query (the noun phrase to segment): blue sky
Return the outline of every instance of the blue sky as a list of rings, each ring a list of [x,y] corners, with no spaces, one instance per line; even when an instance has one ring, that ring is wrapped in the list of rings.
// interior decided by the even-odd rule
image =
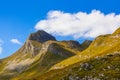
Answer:
[[[65,13],[69,13],[73,15],[75,13],[81,12],[89,14],[90,13],[92,14],[91,10],[97,10],[102,11],[100,12],[105,14],[103,15],[106,15],[110,13],[115,13],[115,15],[116,15],[120,14],[120,10],[119,3],[120,5],[120,0],[0,0],[0,47],[2,48],[2,52],[0,54],[0,58],[3,58],[8,56],[12,54],[22,46],[30,33],[36,31],[35,27],[38,22],[43,20],[50,20],[46,18],[50,16],[48,15],[47,14],[51,11],[59,11],[64,15]],[[72,35],[60,34],[62,35],[56,35],[57,39],[60,40],[67,39],[65,40],[74,39]],[[83,41],[84,40],[83,36],[81,39],[77,38],[77,40]],[[40,23],[40,24],[37,29],[39,29],[41,25],[41,22]],[[115,19],[118,20],[120,19]],[[14,40],[17,39],[16,41]],[[53,15],[52,13],[51,15]],[[47,22],[49,21],[45,21]],[[44,29],[43,27],[42,29]],[[90,37],[89,38],[90,40]],[[18,40],[20,41],[17,41]]]

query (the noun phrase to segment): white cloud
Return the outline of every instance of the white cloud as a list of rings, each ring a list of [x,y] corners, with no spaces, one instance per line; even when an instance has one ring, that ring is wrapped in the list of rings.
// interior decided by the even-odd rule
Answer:
[[[84,37],[93,38],[99,35],[111,33],[119,27],[120,27],[120,14],[118,15],[117,15],[114,13],[110,13],[105,15],[105,14],[98,10],[92,10],[91,13],[81,12],[70,14],[72,13],[65,13],[61,11],[52,11],[48,12],[47,18],[44,20],[40,20],[35,27],[37,31],[41,29],[46,31],[50,33],[62,36],[74,36],[72,37],[77,38]]]
[[[22,44],[18,39],[17,39],[11,39],[10,41],[15,44],[23,45]]]

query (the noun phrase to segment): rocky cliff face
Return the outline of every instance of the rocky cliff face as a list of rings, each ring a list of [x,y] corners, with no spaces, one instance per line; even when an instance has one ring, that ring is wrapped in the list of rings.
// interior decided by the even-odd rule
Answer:
[[[52,41],[56,41],[55,37],[54,37],[46,32],[42,30],[40,30],[36,32],[31,34],[30,35],[25,43],[23,53],[29,53],[33,55],[31,56],[33,56],[37,55],[40,51],[42,47],[42,43],[52,40]],[[40,44],[41,44],[41,45],[40,46]]]
[[[28,53],[32,55],[33,56],[37,55],[40,51],[42,47],[42,44],[34,41],[28,40],[25,42],[25,44],[22,49],[23,49],[22,52],[24,53]]]

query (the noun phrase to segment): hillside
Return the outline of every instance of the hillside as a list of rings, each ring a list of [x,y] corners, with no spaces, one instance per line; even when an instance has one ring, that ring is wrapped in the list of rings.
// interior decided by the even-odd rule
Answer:
[[[98,36],[93,42],[89,40],[85,40],[81,45],[79,42],[71,40],[69,41],[58,41],[51,35],[41,30],[31,34],[28,38],[23,46],[15,53],[9,57],[1,60],[0,63],[0,80],[52,80],[101,80],[119,80],[120,78],[120,28],[118,28],[113,34],[109,34],[103,35]]]
[[[77,63],[73,65],[66,67],[62,69],[54,70],[48,72],[39,77],[35,78],[35,80],[52,80],[50,79],[59,80],[119,80],[120,78],[120,53],[113,53],[115,54],[111,54],[100,57],[93,58],[93,59],[80,62]],[[33,80],[32,78],[31,80]],[[47,76],[48,75],[50,76]]]
[[[90,40],[88,45],[88,43],[80,44],[76,41],[58,41],[51,35],[42,30],[41,30],[31,34],[30,35],[23,46],[16,52],[14,54],[7,58],[1,60],[0,65],[0,80],[9,80],[28,79],[39,76],[43,74],[48,71],[51,67],[57,63],[61,62],[61,61],[66,59],[72,56],[73,56],[87,48],[91,42]]]
[[[113,34],[101,35],[96,38],[87,49],[80,53],[77,54],[79,55],[76,55],[65,60],[53,66],[50,70],[54,70],[56,67],[60,69],[66,67],[66,66],[70,66],[71,65],[85,60],[95,58],[93,57],[103,56],[107,54],[119,52],[120,50],[120,28],[116,30]]]
[[[34,79],[39,80],[52,80],[50,79],[59,80],[119,80],[120,78],[120,28],[119,28],[112,34],[110,34],[98,36],[86,50],[74,56],[64,60],[61,62],[55,65],[46,73]],[[59,69],[54,69],[57,67]],[[50,75],[47,77],[45,76]]]

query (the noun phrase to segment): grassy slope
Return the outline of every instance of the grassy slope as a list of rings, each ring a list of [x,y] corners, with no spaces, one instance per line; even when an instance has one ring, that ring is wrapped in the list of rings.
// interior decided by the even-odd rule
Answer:
[[[54,54],[54,52],[49,52],[49,51],[42,53],[41,52],[36,56],[32,57],[30,53],[23,53],[24,47],[26,46],[24,46],[14,54],[7,58],[3,59],[1,64],[0,65],[0,70],[1,74],[0,75],[0,79],[7,80],[11,80],[9,79],[16,80],[20,79],[24,80],[22,79],[28,79],[30,78],[39,76],[44,73],[52,67],[50,66],[52,66],[57,63],[58,63],[63,60],[71,56],[76,55],[76,49],[72,48],[73,49],[69,48],[70,47],[66,44],[61,42],[51,41],[46,42],[47,45],[55,44],[56,44],[56,45],[52,47],[56,50],[58,50],[62,52],[62,55]],[[29,59],[34,62],[26,68],[22,73],[19,73],[15,71],[4,71],[3,72],[2,74],[2,69],[3,71],[5,67],[7,66],[8,62],[16,61],[19,60],[19,62],[26,60],[27,59]],[[37,46],[41,46],[43,44],[39,44],[41,43],[35,41],[31,41],[33,45],[37,47]],[[80,52],[78,49],[77,52]]]
[[[119,80],[120,78],[120,53],[112,53],[114,54],[106,55],[101,57],[95,58],[88,60],[76,63],[77,64],[72,65],[62,69],[54,70],[51,71],[46,73],[39,77],[38,77],[34,79],[36,80],[52,80],[50,79],[59,80],[70,80],[71,77],[73,79],[71,80],[76,80],[81,79],[86,80],[90,79],[95,80],[99,79],[97,80]],[[90,67],[86,68],[84,67],[86,66],[82,66],[82,64],[86,64],[86,63],[90,65]],[[33,79],[31,79],[31,80],[35,80]],[[48,75],[50,76],[47,76]]]
[[[77,54],[79,55],[76,55],[61,62],[53,66],[50,70],[52,70],[56,67],[61,67],[59,66],[64,67],[77,63],[78,62],[79,62],[83,61],[87,59],[92,58],[99,56],[100,56],[111,53],[111,52],[115,52],[120,51],[120,33],[119,35],[120,29],[118,29],[118,30],[113,33],[114,34],[102,35],[100,36],[95,39],[89,47],[90,48],[88,48],[84,51],[80,53]]]
[[[63,59],[64,58],[57,55],[53,55],[53,53],[49,52],[48,52],[44,55],[45,54],[35,57],[35,62],[31,65],[22,73],[18,76],[17,76],[12,80],[16,80],[20,79],[21,80],[33,78],[41,75],[50,68],[52,69],[49,70],[53,70],[57,67],[63,68],[67,66],[69,66],[71,69],[71,65],[79,63],[96,57],[99,56],[103,56],[107,54],[118,52],[120,51],[120,30],[117,30],[116,32],[111,35],[100,36],[96,38],[94,42],[93,42],[89,48],[84,51],[80,53],[80,51],[76,51],[76,49],[70,49],[67,45],[63,43],[55,42],[56,43],[61,47],[63,48],[63,51],[66,50],[69,52],[73,53],[74,55],[75,53],[78,54],[74,56],[63,61],[62,61]],[[1,61],[3,62],[0,65],[1,66],[3,66],[0,69],[0,73],[3,70],[9,60],[10,61],[20,58],[19,59],[23,59],[23,60],[27,58],[32,58],[28,55],[25,55],[21,58],[21,56],[23,56],[23,54],[21,54],[18,50],[18,52],[11,56]],[[55,70],[55,72],[57,73],[56,71],[60,71],[59,70]],[[65,70],[63,74],[64,75],[66,74],[64,74],[66,70],[66,69]],[[52,74],[48,72],[51,76]],[[53,76],[54,77],[57,79],[57,77]],[[51,66],[52,66],[54,67],[51,68]],[[62,78],[63,76],[61,75],[60,73],[61,76]],[[59,73],[57,74],[58,76],[59,74]],[[59,76],[58,78],[60,79]],[[60,62],[61,61],[63,62]],[[56,64],[57,63],[59,64]],[[24,77],[25,76],[27,77]]]
[[[101,75],[102,77],[103,75],[101,71],[100,73],[101,69],[100,68],[108,67],[109,63],[108,64],[109,60],[108,58],[108,62],[102,63],[101,61],[103,60],[98,61],[97,63],[101,62],[99,63],[101,64],[96,64],[96,59],[91,62],[90,58],[91,59],[94,58],[98,56],[101,57],[99,56],[103,57],[105,55],[113,53],[120,52],[120,40],[119,33],[115,33],[111,35],[103,35],[96,38],[95,41],[91,44],[89,48],[84,51],[80,53],[81,52],[76,53],[79,55],[76,55],[70,58],[66,59],[63,61],[53,66],[50,70],[53,70],[49,72],[45,74],[43,74],[43,76],[37,79],[40,80],[45,79],[50,80],[54,78],[54,80],[57,80],[63,78],[66,80],[68,80],[68,78],[71,74],[73,78],[76,77],[74,74],[80,75],[78,76],[82,78],[86,76],[84,75],[91,76],[94,78],[96,77],[101,79],[101,77],[97,75],[99,75],[100,74],[96,74],[97,72],[102,74]],[[76,67],[79,67],[78,62],[79,64],[85,62],[83,61],[88,61],[86,60],[90,60],[90,61],[87,62],[95,66],[96,67],[92,70],[94,71],[94,69],[96,69],[95,74],[89,75],[91,72],[92,71],[84,71],[84,70],[81,72],[75,73],[79,70],[72,69],[74,70],[70,71],[72,67],[74,67],[76,64]],[[113,70],[112,69],[112,73],[111,74],[111,70],[109,71],[105,71],[103,72],[105,76],[109,75],[108,76],[112,75],[114,76],[112,78],[116,77],[116,78],[118,77],[119,79],[119,75],[114,75],[113,74],[120,73]],[[61,68],[65,67],[68,66],[67,68],[63,69],[62,68],[62,73],[60,69],[60,72],[58,68],[58,70],[54,70],[56,67],[60,67]],[[118,59],[117,62],[119,63],[118,55],[117,57],[113,56],[111,60],[115,57],[117,59]],[[114,65],[117,63],[114,61],[112,62],[110,63]],[[106,66],[102,67],[99,66],[101,65],[105,65],[106,63]],[[62,47],[66,45],[64,44],[60,44]],[[67,71],[66,71],[68,67],[69,70]],[[34,78],[32,77],[28,76],[31,78],[32,79]],[[70,51],[73,51],[71,50],[67,49]],[[35,73],[37,74],[40,72]],[[51,77],[46,76],[48,75]],[[36,77],[38,76],[33,77],[35,78]],[[69,73],[74,73],[72,74]],[[60,76],[58,77],[55,76]],[[33,68],[32,70],[34,70]],[[31,76],[33,76],[32,74]],[[66,47],[65,48],[66,50]]]
[[[14,78],[11,80],[22,80],[20,79],[24,80],[31,79],[31,78],[39,76],[44,73],[48,70],[50,69],[50,67],[57,63],[58,63],[63,60],[71,56],[75,55],[75,54],[60,47],[61,46],[57,45],[54,47],[55,49],[58,48],[60,49],[61,48],[61,51],[64,53],[68,52],[70,54],[64,57],[65,56],[61,56],[57,54],[55,54],[51,52],[47,52],[42,55],[38,60],[39,61],[34,62],[31,66],[30,65],[28,69]],[[23,77],[26,76],[25,78]]]
[[[32,54],[27,53],[23,53],[23,50],[25,46],[24,44],[22,48],[21,48],[16,52],[12,55],[6,58],[2,59],[1,63],[0,64],[0,79],[4,80],[8,80],[12,77],[18,75],[16,74],[20,74],[19,73],[15,71],[11,72],[12,71],[3,70],[7,67],[5,66],[8,66],[8,62],[10,64],[14,64],[14,60],[15,61],[17,62],[15,64],[23,61],[27,59],[31,60],[31,62],[35,60],[35,61],[38,60],[34,58],[30,55]],[[35,41],[30,41],[34,44],[32,45],[41,46],[41,44],[40,43]]]

